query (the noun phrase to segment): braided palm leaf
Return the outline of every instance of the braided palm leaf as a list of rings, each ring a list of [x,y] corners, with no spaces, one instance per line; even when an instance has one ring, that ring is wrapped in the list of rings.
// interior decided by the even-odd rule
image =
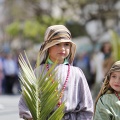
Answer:
[[[63,112],[64,110],[64,102],[60,107],[56,107],[59,99],[60,91],[56,91],[56,90],[58,87],[58,80],[54,80],[54,83],[50,82],[55,78],[55,75],[56,71],[52,72],[55,66],[55,63],[46,74],[42,74],[44,73],[44,68],[40,75],[36,75],[33,69],[32,68],[30,63],[28,59],[26,54],[25,53],[25,58],[20,54],[19,58],[20,70],[20,79],[22,91],[21,92],[25,99],[27,105],[33,117],[33,120],[61,120],[64,114]],[[37,66],[38,66],[39,60],[38,58],[37,62]],[[51,76],[48,75],[51,74]]]

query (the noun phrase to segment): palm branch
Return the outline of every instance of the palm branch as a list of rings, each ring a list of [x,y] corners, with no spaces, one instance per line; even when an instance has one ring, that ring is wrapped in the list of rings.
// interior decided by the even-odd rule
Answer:
[[[119,60],[120,60],[120,37],[116,32],[111,30],[112,40],[111,40],[113,51],[113,55],[116,61]]]
[[[22,89],[21,94],[22,94],[29,109],[32,115],[33,119],[34,120],[57,120],[61,120],[64,114],[63,112],[64,110],[64,102],[60,107],[56,107],[59,99],[60,91],[57,90],[58,86],[58,80],[55,80],[55,75],[56,71],[53,72],[54,66],[55,68],[56,63],[52,65],[52,66],[46,74],[44,74],[44,68],[41,73],[42,74],[36,74],[32,68],[27,56],[25,52],[25,59],[21,53],[19,57],[20,71],[20,75],[21,89]],[[37,66],[39,66],[39,59],[41,58],[38,58],[37,61]],[[54,80],[54,83],[50,82],[53,80]],[[51,77],[50,75],[51,73]]]

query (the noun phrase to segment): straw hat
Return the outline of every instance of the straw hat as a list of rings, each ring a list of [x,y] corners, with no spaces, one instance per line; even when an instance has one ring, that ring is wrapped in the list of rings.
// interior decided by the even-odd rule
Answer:
[[[48,27],[45,34],[44,39],[44,41],[42,45],[41,44],[40,53],[40,63],[41,63],[46,60],[46,58],[48,54],[47,52],[48,48],[52,47],[53,46],[62,42],[69,42],[71,43],[71,47],[70,54],[68,59],[70,64],[73,62],[75,55],[76,50],[76,46],[75,43],[72,42],[71,38],[71,34],[69,30],[63,25],[55,25]]]

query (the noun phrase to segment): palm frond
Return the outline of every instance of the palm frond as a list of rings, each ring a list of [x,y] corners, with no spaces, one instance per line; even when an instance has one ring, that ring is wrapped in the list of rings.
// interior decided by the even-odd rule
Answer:
[[[112,40],[111,40],[113,51],[113,55],[116,61],[119,60],[120,60],[120,37],[115,31],[111,30]]]
[[[22,92],[21,92],[31,113],[33,117],[33,120],[46,120],[46,119],[50,120],[54,120],[56,119],[61,120],[64,114],[63,112],[64,110],[64,102],[60,107],[56,107],[58,102],[59,98],[60,91],[56,90],[58,89],[58,80],[55,80],[55,75],[56,71],[53,71],[54,68],[56,64],[53,64],[52,66],[47,73],[44,72],[45,66],[41,74],[35,74],[34,70],[33,70],[26,54],[25,52],[25,58],[24,58],[21,53],[19,59],[20,67],[21,71],[20,72],[20,80],[21,84]],[[38,56],[37,62],[37,66],[39,66],[39,60],[40,58]],[[54,83],[52,83],[52,80],[54,80]],[[51,76],[48,75],[52,74],[51,75]]]

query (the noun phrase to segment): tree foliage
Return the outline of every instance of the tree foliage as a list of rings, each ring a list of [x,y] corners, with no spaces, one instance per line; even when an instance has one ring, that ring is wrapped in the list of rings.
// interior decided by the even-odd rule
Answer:
[[[14,37],[18,35],[19,34],[21,29],[20,28],[20,23],[18,22],[13,22],[13,23],[7,26],[6,28],[6,32],[10,35]]]
[[[64,20],[59,19],[55,19],[48,16],[43,16],[39,21],[37,20],[27,20],[23,22],[16,22],[16,21],[10,24],[6,27],[6,31],[10,36],[14,37],[19,36],[17,37],[22,36],[23,36],[24,39],[28,39],[32,41],[33,41],[33,43],[39,42],[37,43],[39,43],[43,41],[44,35],[45,32],[48,26],[56,24],[64,24]]]
[[[107,30],[108,29],[106,24],[108,19],[113,19],[116,21],[116,25],[119,20],[119,9],[117,8],[116,7],[119,0],[75,0],[66,0],[68,1],[63,0],[59,1],[60,0],[23,0],[17,1],[19,0],[14,0],[8,1],[10,0],[5,0],[4,4],[6,13],[7,19],[9,24],[16,22],[16,20],[20,21],[20,23],[23,27],[23,32],[21,32],[21,35],[24,36],[24,39],[28,38],[34,42],[39,42],[43,40],[43,33],[46,28],[51,25],[56,24],[63,24],[68,26],[66,27],[70,28],[70,30],[73,36],[74,37],[83,35],[87,35],[86,30],[85,32],[85,27],[88,22],[92,20],[99,20],[101,21],[103,26],[103,30]],[[19,33],[16,29],[16,33],[10,29],[9,30],[9,34],[13,36]],[[56,12],[57,15],[58,10],[58,8],[60,12],[59,17],[55,17],[54,13]],[[65,22],[67,21],[71,21],[75,24],[72,25],[70,24],[65,24],[69,22]],[[32,27],[34,29],[27,30]],[[39,26],[41,30],[39,30],[38,26]],[[29,20],[29,24],[28,26],[28,22]]]

